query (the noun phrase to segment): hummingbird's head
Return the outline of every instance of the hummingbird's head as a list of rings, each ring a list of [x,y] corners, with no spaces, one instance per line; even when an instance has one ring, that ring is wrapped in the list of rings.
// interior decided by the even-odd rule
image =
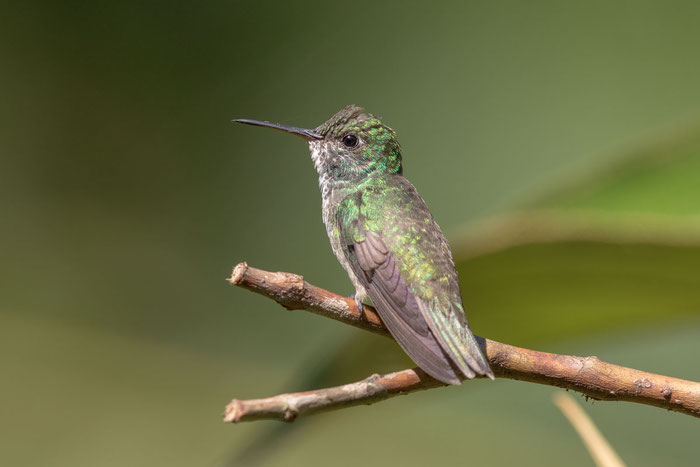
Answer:
[[[396,134],[391,128],[382,123],[379,118],[354,105],[350,105],[341,110],[314,131],[321,138],[308,141],[313,162],[320,176],[325,176],[338,180],[355,180],[375,173],[402,174],[402,164],[400,148]]]
[[[261,121],[241,119],[233,121],[272,128],[302,137],[308,142],[312,160],[322,182],[345,181],[356,181],[374,174],[402,174],[402,168],[400,147],[395,132],[381,122],[379,118],[354,105],[350,105],[341,110],[323,124],[313,130],[294,127]]]

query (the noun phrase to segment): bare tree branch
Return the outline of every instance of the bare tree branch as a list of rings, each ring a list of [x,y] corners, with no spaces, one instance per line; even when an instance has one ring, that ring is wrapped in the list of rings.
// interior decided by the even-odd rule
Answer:
[[[570,389],[597,400],[634,402],[659,407],[700,418],[700,383],[655,374],[604,362],[595,357],[582,357],[554,354],[525,349],[477,337],[497,377],[513,379]],[[262,419],[293,420],[298,416],[356,405],[369,404],[402,394],[445,385],[417,368],[382,375],[375,375],[358,382],[335,387],[297,393],[283,394],[263,399],[243,400],[234,399],[226,408],[224,422],[234,422]],[[245,263],[240,263],[234,269],[229,282],[272,299],[289,310],[304,309],[370,331],[389,336],[375,311],[366,305],[362,315],[354,301],[305,282],[302,276],[283,272],[270,272],[250,267]]]

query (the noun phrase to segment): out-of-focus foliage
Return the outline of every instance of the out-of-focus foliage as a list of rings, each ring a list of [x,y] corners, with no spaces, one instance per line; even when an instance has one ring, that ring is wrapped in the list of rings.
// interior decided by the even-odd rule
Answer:
[[[466,230],[456,249],[464,294],[476,316],[473,320],[480,332],[500,340],[527,345],[625,326],[666,321],[700,313],[700,188],[700,137],[697,131],[686,132],[654,142],[625,155],[610,167],[592,173],[527,205],[521,212],[483,223],[481,227]]]
[[[0,90],[0,369],[2,465],[214,465],[226,462],[267,432],[268,422],[223,427],[218,416],[230,397],[257,397],[404,367],[390,341],[301,312],[290,313],[253,294],[227,286],[223,278],[243,259],[258,267],[302,273],[309,281],[338,292],[351,293],[349,282],[331,254],[320,220],[317,180],[303,144],[284,135],[230,125],[231,118],[251,117],[313,127],[350,102],[381,115],[400,134],[407,176],[416,185],[458,251],[471,323],[479,334],[559,352],[591,353],[615,362],[697,380],[698,325],[693,295],[695,250],[690,241],[698,191],[692,180],[698,166],[673,144],[644,146],[659,157],[639,166],[635,160],[598,180],[591,168],[612,163],[626,146],[695,117],[700,106],[697,2],[456,2],[433,4],[358,2],[58,2],[40,0],[5,4],[0,15]],[[264,449],[270,465],[376,464],[383,459],[408,465],[472,463],[536,465],[590,465],[586,452],[549,400],[550,388],[497,380],[430,392],[301,421]],[[628,404],[588,404],[587,408],[625,460],[634,465],[691,464],[696,461],[696,420]],[[595,236],[584,241],[560,235],[553,246],[514,241],[503,251],[476,229],[480,219],[509,216],[515,205],[531,220],[545,212],[558,215],[528,224],[545,228],[563,219],[555,231],[596,224]],[[523,202],[543,192],[555,194],[536,203]],[[566,278],[589,277],[589,283],[572,285]],[[593,173],[593,179],[579,184],[581,173]],[[467,222],[471,235],[457,230]]]

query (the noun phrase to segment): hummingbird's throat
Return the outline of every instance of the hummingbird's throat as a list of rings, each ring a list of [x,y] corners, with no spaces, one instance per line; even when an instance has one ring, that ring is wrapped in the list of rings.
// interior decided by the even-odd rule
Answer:
[[[311,157],[312,161],[317,172],[320,178],[324,170],[324,152],[323,147],[327,144],[322,141],[309,141],[308,144]]]

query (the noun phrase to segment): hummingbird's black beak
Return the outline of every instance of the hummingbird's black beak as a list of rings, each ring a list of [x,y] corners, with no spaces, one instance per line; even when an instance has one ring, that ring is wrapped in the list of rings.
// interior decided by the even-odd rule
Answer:
[[[299,136],[308,141],[319,140],[324,138],[313,130],[295,127],[264,121],[260,121],[247,119],[234,119],[233,122],[242,123],[250,125],[270,128]]]

